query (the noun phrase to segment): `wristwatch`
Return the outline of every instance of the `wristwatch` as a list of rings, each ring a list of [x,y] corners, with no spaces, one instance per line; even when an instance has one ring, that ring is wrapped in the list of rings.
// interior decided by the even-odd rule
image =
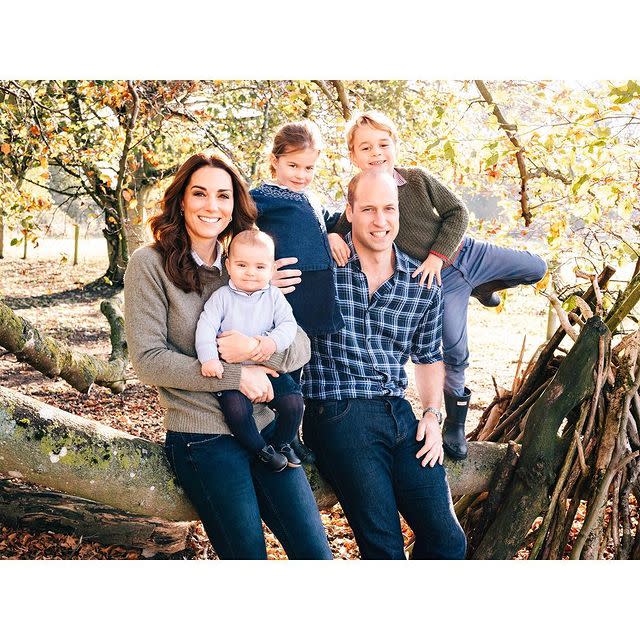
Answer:
[[[443,421],[443,418],[442,414],[440,410],[433,407],[428,407],[423,410],[423,412],[422,416],[424,417],[427,413],[431,413],[435,415],[436,419],[437,419],[438,425],[441,425]]]

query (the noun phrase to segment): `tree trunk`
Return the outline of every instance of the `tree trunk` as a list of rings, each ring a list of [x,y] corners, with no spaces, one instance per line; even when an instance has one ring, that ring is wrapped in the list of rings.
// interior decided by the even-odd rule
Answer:
[[[561,464],[571,440],[558,436],[558,431],[569,412],[587,397],[594,387],[594,371],[597,365],[601,347],[608,355],[611,334],[600,318],[596,316],[587,321],[578,339],[544,392],[531,408],[526,419],[520,459],[510,487],[497,515],[478,547],[474,557],[482,559],[503,559],[512,558],[518,550],[535,518],[542,514],[549,504],[549,489],[555,482]]]
[[[128,260],[128,254],[124,224],[113,224],[107,226],[102,230],[107,242],[107,246],[109,265],[105,274],[108,284],[115,286],[121,286],[124,282],[124,275]]]
[[[150,557],[158,553],[172,554],[181,551],[186,547],[186,537],[191,526],[190,522],[168,522],[160,519],[135,515],[89,500],[8,480],[0,480],[0,520],[14,528],[25,528],[38,531],[52,531],[77,535],[87,542],[95,541],[109,545],[119,545],[142,549],[144,557]]]
[[[125,225],[125,233],[127,238],[128,254],[130,255],[138,248],[148,243],[151,239],[147,223],[147,211],[145,206],[152,197],[154,185],[143,185],[137,190],[135,201],[133,200],[127,203],[127,217]],[[130,206],[133,201],[134,206]]]
[[[49,378],[60,377],[80,392],[87,393],[94,383],[108,388],[114,393],[121,393],[125,385],[125,369],[127,365],[127,352],[124,334],[124,321],[121,311],[110,302],[105,300],[101,305],[101,310],[108,320],[111,328],[112,355],[108,361],[70,349],[64,343],[43,335],[28,321],[16,315],[10,307],[0,301],[0,346],[17,356],[19,360],[26,362]]]
[[[168,465],[162,445],[107,427],[93,420],[79,417],[0,386],[0,472],[14,477],[102,503],[130,513],[178,521],[196,520],[198,516],[179,487]],[[469,443],[469,457],[463,462],[445,461],[452,493],[458,495],[486,491],[495,469],[506,452],[508,444],[484,443]],[[305,464],[306,470],[320,508],[330,508],[338,501],[312,465]]]

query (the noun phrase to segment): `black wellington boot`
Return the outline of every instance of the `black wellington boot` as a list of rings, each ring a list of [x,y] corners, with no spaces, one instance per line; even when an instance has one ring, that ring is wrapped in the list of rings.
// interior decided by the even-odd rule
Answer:
[[[465,387],[465,395],[461,396],[451,395],[445,391],[444,395],[446,414],[443,427],[443,447],[447,456],[455,460],[461,460],[466,458],[468,449],[465,437],[465,424],[471,393],[469,389]]]
[[[483,306],[490,307],[496,307],[500,305],[501,299],[499,295],[495,292],[508,288],[507,282],[500,280],[494,280],[480,285],[472,290],[471,296],[476,298]]]

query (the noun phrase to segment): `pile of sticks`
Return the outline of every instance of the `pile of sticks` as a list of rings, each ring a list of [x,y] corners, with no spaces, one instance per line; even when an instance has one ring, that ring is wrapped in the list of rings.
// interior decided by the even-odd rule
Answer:
[[[523,367],[524,342],[511,390],[501,389],[494,383],[496,394],[468,439],[477,441],[510,442],[508,453],[495,474],[489,491],[479,495],[460,497],[455,504],[456,513],[470,540],[468,557],[507,557],[514,549],[530,559],[597,558],[640,559],[640,528],[638,524],[638,505],[640,501],[640,393],[640,331],[615,334],[621,323],[637,303],[640,295],[640,276],[634,276],[603,321],[603,291],[615,270],[606,267],[570,313],[565,312],[553,294],[550,299],[560,319],[560,326],[550,340],[537,351],[527,366]],[[522,494],[523,483],[531,485],[532,493],[544,486],[538,510],[525,511],[521,539],[502,545],[487,543],[486,536],[499,537],[498,514],[517,483]],[[558,370],[563,366],[563,379],[571,381],[567,374],[575,364],[576,383],[581,376],[589,382],[588,393],[565,415],[558,414],[558,433],[536,442],[541,406],[552,412],[558,403],[553,396],[558,386]],[[567,335],[576,343],[586,324],[597,322],[602,326],[590,361],[581,360],[560,346]],[[527,469],[522,469],[521,455],[528,446]],[[533,450],[537,446],[541,449],[537,459]]]

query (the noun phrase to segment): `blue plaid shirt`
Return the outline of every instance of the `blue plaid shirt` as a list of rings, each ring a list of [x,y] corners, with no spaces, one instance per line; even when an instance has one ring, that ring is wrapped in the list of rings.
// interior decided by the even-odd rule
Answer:
[[[369,301],[368,283],[355,250],[350,233],[344,238],[351,250],[351,257],[345,267],[337,267],[334,272],[337,294],[345,325],[338,333],[311,337],[311,360],[304,368],[303,393],[306,398],[317,399],[371,398],[382,396],[404,396],[408,381],[404,366],[410,357],[415,364],[428,364],[441,361],[442,309],[442,288],[435,283],[430,289],[419,284],[419,278],[411,279],[411,273],[421,264],[394,246],[396,263],[394,275],[381,285]]]

